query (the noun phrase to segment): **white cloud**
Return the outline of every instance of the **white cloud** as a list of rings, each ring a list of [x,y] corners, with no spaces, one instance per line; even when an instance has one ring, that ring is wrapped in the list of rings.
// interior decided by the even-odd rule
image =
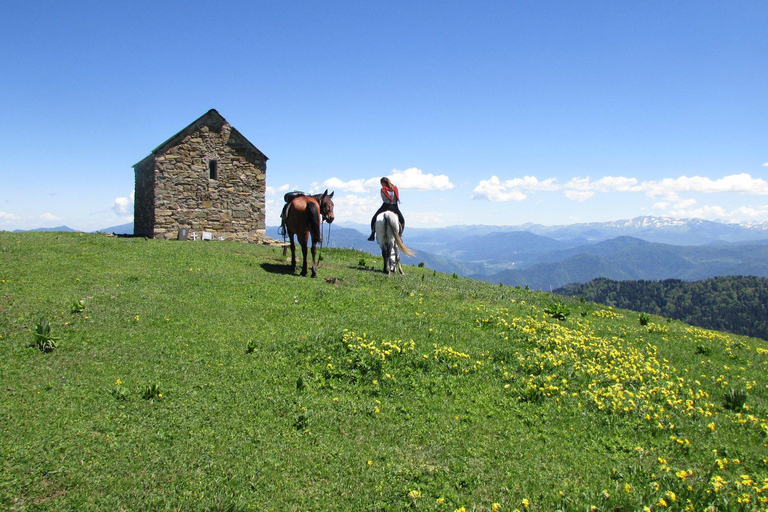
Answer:
[[[743,206],[736,209],[732,212],[733,217],[743,218],[765,220],[766,217],[768,217],[768,204],[758,206]]]
[[[729,214],[723,207],[714,205],[716,206],[704,206],[692,209],[684,207],[679,208],[676,206],[669,210],[669,215],[673,217],[682,218],[720,219],[733,217],[733,213]]]
[[[60,220],[59,218],[54,215],[50,213],[45,213],[40,216],[40,219],[47,221],[51,221]]]
[[[698,203],[695,199],[685,199],[687,200],[682,200],[677,203],[673,206],[673,208],[680,209],[688,209]]]
[[[564,193],[567,198],[572,200],[579,201],[584,201],[594,196],[594,191],[588,191],[584,190],[582,191],[566,190]]]
[[[634,189],[644,191],[649,197],[666,197],[684,192],[713,193],[736,193],[752,195],[768,195],[768,182],[760,178],[754,178],[745,172],[740,174],[731,175],[715,180],[706,177],[696,176],[691,177],[683,176],[676,178],[667,178],[660,181],[650,181],[642,183]]]
[[[379,197],[370,194],[366,195],[342,194],[335,193],[333,198],[335,218],[337,222],[350,222],[367,224],[376,210],[381,204]],[[282,202],[280,206],[282,209]],[[279,218],[279,211],[277,215]]]
[[[763,167],[768,167],[768,162],[767,162],[763,164]]]
[[[641,192],[652,198],[660,197],[665,200],[655,204],[654,208],[663,209],[671,203],[678,203],[682,200],[679,194],[690,193],[714,194],[719,193],[732,193],[748,195],[768,195],[768,181],[743,173],[716,179],[701,176],[670,178],[661,180],[640,182],[635,178],[616,176],[606,176],[594,181],[589,178],[577,177],[562,185],[557,183],[555,178],[540,180],[534,176],[527,176],[502,182],[496,175],[487,180],[481,180],[472,193],[472,199],[485,199],[493,202],[520,201],[527,199],[527,194],[540,191],[562,191],[567,198],[576,201],[584,201],[593,197],[596,192],[610,193],[621,192]]]
[[[113,204],[112,209],[117,215],[122,216],[129,216],[133,215],[133,208],[135,196],[135,191],[131,191],[129,197],[120,197],[115,199]]]
[[[485,199],[492,202],[521,201],[525,200],[528,196],[523,192],[549,191],[558,189],[554,177],[540,182],[536,177],[531,176],[527,176],[501,182],[499,178],[494,175],[488,180],[482,180],[475,188],[471,197],[473,199]]]
[[[447,175],[434,175],[430,173],[425,174],[419,169],[414,167],[403,171],[393,170],[389,177],[398,188],[408,190],[437,190],[439,191],[452,189],[454,186]]]
[[[19,218],[10,213],[0,211],[0,219],[7,220],[15,220]]]
[[[277,188],[269,186],[266,186],[265,193],[267,195],[273,196],[274,195],[288,191],[290,189],[290,185],[288,184],[284,184]]]
[[[575,177],[563,185],[557,183],[555,178],[540,180],[534,176],[528,176],[507,180],[503,182],[496,176],[492,176],[490,180],[482,180],[474,190],[472,199],[485,199],[495,202],[500,202],[512,200],[521,201],[527,198],[527,193],[562,190],[567,198],[576,201],[583,201],[593,197],[595,192],[606,192],[631,191],[639,182],[634,178],[607,176],[593,182],[590,178]]]
[[[567,190],[608,192],[631,191],[637,185],[638,181],[636,178],[617,177],[611,176],[607,176],[592,182],[590,178],[575,178],[561,187]]]
[[[730,220],[734,221],[753,220],[763,221],[768,215],[768,204],[757,206],[743,206],[729,210],[721,206],[713,205],[707,205],[695,208],[693,207],[698,204],[696,200],[692,199],[686,199],[671,205],[665,202],[655,203],[652,209],[664,211],[665,215],[678,218],[700,218],[712,220]]]
[[[419,168],[410,168],[403,171],[395,170],[388,176],[391,180],[399,189],[404,190],[441,191],[455,188],[447,175],[434,175],[429,173],[425,174]],[[377,177],[347,181],[342,180],[334,177],[327,180],[318,186],[321,189],[337,190],[350,193],[356,193],[360,194],[378,191],[381,177]]]
[[[346,182],[334,177],[323,182],[319,187],[324,190],[326,188],[330,191],[335,191],[337,190],[352,193],[366,193],[378,190],[380,188],[379,179],[381,178],[359,179]]]

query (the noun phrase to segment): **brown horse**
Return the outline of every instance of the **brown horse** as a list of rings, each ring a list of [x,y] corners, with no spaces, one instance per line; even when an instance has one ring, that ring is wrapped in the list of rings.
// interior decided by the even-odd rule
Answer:
[[[334,192],[330,193],[326,190],[323,194],[311,195],[303,195],[293,198],[288,205],[284,220],[287,233],[290,239],[291,257],[291,270],[296,271],[296,259],[294,237],[296,235],[301,246],[303,259],[301,276],[307,276],[307,254],[308,242],[311,236],[311,244],[312,266],[311,277],[316,277],[316,242],[322,242],[322,234],[321,221],[332,223],[334,219],[333,209],[334,205],[332,199]]]

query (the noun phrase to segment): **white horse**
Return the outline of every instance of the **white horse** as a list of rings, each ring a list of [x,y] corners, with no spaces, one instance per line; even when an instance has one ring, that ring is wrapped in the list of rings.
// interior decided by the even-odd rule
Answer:
[[[399,233],[399,219],[396,213],[389,211],[385,211],[377,216],[375,224],[375,230],[378,243],[381,249],[384,265],[384,271],[387,275],[396,270],[401,274],[404,274],[400,262],[400,252],[412,257],[415,253],[404,245]]]

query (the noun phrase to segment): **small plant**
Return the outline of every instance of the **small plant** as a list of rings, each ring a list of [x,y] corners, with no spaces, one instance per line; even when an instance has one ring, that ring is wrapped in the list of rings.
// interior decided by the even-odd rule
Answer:
[[[696,345],[695,350],[696,354],[704,355],[705,356],[709,356],[711,352],[710,348],[703,345]]]
[[[545,313],[547,313],[551,317],[561,321],[565,320],[570,313],[570,312],[562,302],[553,302],[548,306],[544,308]]]
[[[294,422],[294,428],[299,431],[302,431],[307,429],[309,419],[307,414],[302,413],[298,415]]]
[[[454,272],[452,275],[453,279],[458,279],[458,277],[457,273]]]
[[[725,403],[725,407],[730,410],[734,411],[738,411],[742,410],[746,402],[748,396],[746,390],[742,389],[736,389],[732,388],[724,394]]]
[[[163,396],[162,392],[157,384],[153,383],[145,388],[142,394],[142,398],[146,400],[152,400],[162,398]]]
[[[56,348],[57,348],[57,342],[61,337],[53,336],[51,327],[47,319],[41,318],[36,325],[34,334],[35,338],[34,346],[44,352],[50,352]]]
[[[246,347],[246,352],[250,354],[251,353],[253,353],[256,349],[256,341],[254,340],[249,340]]]
[[[641,326],[647,326],[650,320],[650,318],[647,314],[643,313],[640,313],[639,318],[639,322]]]
[[[424,268],[425,264],[424,262],[419,262],[417,266],[419,267],[417,268]]]
[[[110,393],[116,400],[123,401],[128,399],[128,394],[124,386],[121,386],[122,382],[119,378],[116,381],[114,386]]]
[[[367,266],[367,262],[365,258],[363,257],[361,257],[358,262],[358,266],[364,268]]]
[[[80,313],[84,311],[85,309],[85,303],[83,299],[73,302],[71,309],[71,313],[74,314]]]

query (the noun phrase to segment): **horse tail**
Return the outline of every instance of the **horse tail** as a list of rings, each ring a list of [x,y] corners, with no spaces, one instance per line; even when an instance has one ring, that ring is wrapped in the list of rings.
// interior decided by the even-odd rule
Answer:
[[[309,228],[311,236],[318,242],[322,242],[322,236],[320,215],[318,203],[312,201],[307,201],[306,207],[307,211]]]
[[[400,252],[408,256],[415,256],[415,252],[410,249],[404,244],[400,235],[399,234],[399,228],[397,216],[395,215],[390,217],[389,229],[390,228],[392,232],[392,236],[396,245]]]

